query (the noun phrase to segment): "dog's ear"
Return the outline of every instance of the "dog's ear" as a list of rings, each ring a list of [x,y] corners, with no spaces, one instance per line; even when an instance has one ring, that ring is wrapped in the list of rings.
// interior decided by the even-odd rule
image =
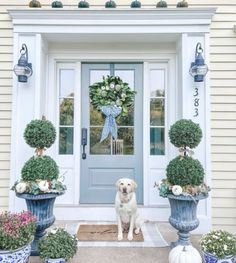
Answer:
[[[134,188],[137,188],[138,187],[137,183],[133,180],[132,179],[132,184]]]
[[[120,179],[116,182],[117,183],[115,184],[118,190],[120,183],[121,179]]]

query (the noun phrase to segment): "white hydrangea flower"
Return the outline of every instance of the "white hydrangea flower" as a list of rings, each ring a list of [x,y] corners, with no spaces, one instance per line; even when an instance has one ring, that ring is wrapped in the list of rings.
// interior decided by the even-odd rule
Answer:
[[[183,191],[181,186],[177,185],[174,185],[172,188],[172,192],[174,195],[178,195],[182,194]]]
[[[229,248],[228,247],[225,243],[223,247],[225,251]]]
[[[39,189],[43,192],[44,192],[48,191],[49,187],[49,183],[45,180],[43,180],[38,183]]]
[[[115,84],[113,83],[114,82],[110,83],[110,89],[114,89],[115,88]]]
[[[58,229],[59,228],[54,228],[50,230],[50,233],[55,234],[57,233]]]
[[[16,192],[19,193],[24,193],[26,190],[27,184],[23,182],[19,182],[16,186],[15,189],[16,187]]]

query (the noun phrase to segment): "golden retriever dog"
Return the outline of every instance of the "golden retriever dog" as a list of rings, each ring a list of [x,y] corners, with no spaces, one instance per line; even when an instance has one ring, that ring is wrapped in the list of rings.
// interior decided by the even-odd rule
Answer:
[[[119,179],[116,183],[117,188],[117,192],[115,202],[115,207],[117,216],[118,232],[118,240],[122,240],[123,238],[123,232],[125,229],[125,227],[128,227],[128,240],[133,240],[133,232],[135,228],[135,234],[139,234],[141,226],[141,221],[138,215],[137,208],[137,203],[136,199],[135,188],[137,188],[137,184],[132,179],[126,178],[121,178],[123,179]]]

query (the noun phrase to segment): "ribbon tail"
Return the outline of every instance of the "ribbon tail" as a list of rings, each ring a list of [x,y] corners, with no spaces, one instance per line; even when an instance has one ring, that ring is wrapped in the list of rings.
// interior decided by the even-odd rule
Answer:
[[[100,143],[105,140],[108,136],[110,132],[109,125],[109,121],[108,116],[105,120],[105,124],[104,124],[101,136]]]
[[[112,126],[110,127],[110,131],[113,138],[114,139],[116,140],[117,138],[117,125],[115,120],[113,117],[112,122]]]

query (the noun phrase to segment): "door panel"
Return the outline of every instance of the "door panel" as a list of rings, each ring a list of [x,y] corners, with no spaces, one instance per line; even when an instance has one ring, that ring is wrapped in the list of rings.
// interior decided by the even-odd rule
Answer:
[[[114,203],[115,195],[116,191],[115,187],[115,183],[119,178],[126,177],[134,179],[138,185],[138,189],[136,190],[138,203],[143,203],[143,189],[142,166],[143,153],[142,148],[142,91],[143,79],[142,64],[108,64],[82,64],[82,94],[81,98],[82,104],[81,112],[82,128],[87,128],[88,132],[88,140],[86,148],[86,159],[81,159],[81,174],[80,203],[103,204],[109,204]],[[120,76],[124,82],[129,83],[130,87],[136,91],[134,107],[129,113],[127,117],[116,118],[118,133],[118,140],[113,140],[110,136],[101,143],[99,142],[105,119],[101,112],[97,111],[89,102],[89,85],[102,80],[102,76],[113,75]]]

